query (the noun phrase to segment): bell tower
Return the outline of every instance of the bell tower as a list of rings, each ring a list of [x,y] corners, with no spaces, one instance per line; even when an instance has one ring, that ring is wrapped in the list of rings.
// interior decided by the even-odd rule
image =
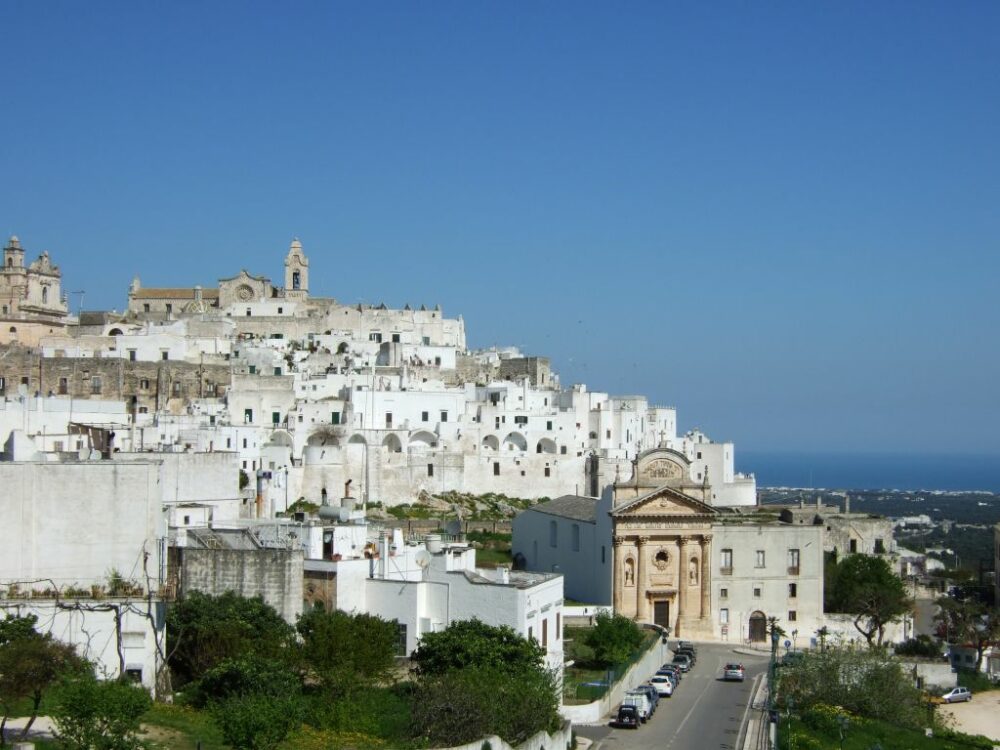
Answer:
[[[9,270],[24,271],[24,250],[21,245],[17,236],[11,236],[3,251],[3,269]]]
[[[284,290],[286,298],[297,299],[308,299],[308,260],[303,251],[301,242],[296,237],[291,243],[285,262],[285,281]]]

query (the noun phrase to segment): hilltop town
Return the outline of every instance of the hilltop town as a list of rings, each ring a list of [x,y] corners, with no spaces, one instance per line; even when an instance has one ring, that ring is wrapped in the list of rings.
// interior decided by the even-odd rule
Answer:
[[[310,273],[325,273],[296,238],[284,255],[282,285],[245,270],[212,284],[160,288],[132,279],[124,311],[70,312],[59,269],[45,252],[29,264],[19,238],[9,238],[0,273],[0,483],[0,611],[33,616],[73,644],[108,677],[128,676],[159,696],[170,694],[166,619],[156,613],[198,595],[258,597],[291,626],[313,611],[371,615],[393,623],[398,658],[414,657],[428,636],[474,618],[537,643],[545,668],[560,676],[564,719],[598,722],[611,706],[578,700],[586,692],[570,674],[569,626],[592,625],[599,614],[623,617],[663,636],[766,650],[780,628],[788,650],[817,645],[818,638],[905,643],[930,625],[902,612],[860,625],[865,615],[832,606],[827,578],[838,561],[861,555],[917,584],[942,564],[938,555],[896,547],[893,520],[839,503],[778,493],[761,505],[754,476],[735,472],[735,446],[695,430],[678,432],[677,410],[636,395],[615,395],[561,382],[549,359],[510,348],[469,349],[463,318],[447,318],[439,305],[394,309],[310,295]],[[499,559],[489,543],[507,538]],[[985,668],[1000,670],[996,657],[987,654]],[[949,681],[933,669],[927,680]]]

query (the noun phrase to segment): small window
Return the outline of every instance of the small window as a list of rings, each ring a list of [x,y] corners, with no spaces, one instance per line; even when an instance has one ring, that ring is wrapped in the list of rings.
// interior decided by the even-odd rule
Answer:
[[[431,342],[430,341],[430,337],[428,336],[423,336],[422,339],[422,344],[425,346],[429,346]]]
[[[254,375],[252,374],[256,374],[256,366],[251,364],[250,366],[249,364],[249,374]]]
[[[789,583],[788,586],[788,594],[789,598],[797,598],[797,583]]]
[[[546,466],[545,468],[544,466],[544,477],[548,478],[549,477],[551,476],[551,471],[550,467]]]
[[[393,343],[400,343],[401,339],[399,333],[393,333],[391,339]]]
[[[720,614],[719,618],[720,624],[724,625],[728,625],[729,621],[729,612],[728,608],[720,608]]]
[[[493,467],[493,475],[495,476],[499,476],[500,474],[500,463],[498,462],[494,462]]]
[[[788,618],[787,618],[789,622],[795,622],[797,619],[797,612],[791,609],[788,613]]]
[[[755,568],[765,568],[765,550],[757,550],[755,557]]]
[[[129,349],[128,352],[128,357],[129,361],[136,361],[137,355],[137,350],[135,349]]]
[[[385,412],[385,427],[388,429],[392,428],[393,424],[393,416],[391,412]]]
[[[167,314],[172,313],[172,304],[168,302],[165,306],[165,307]]]
[[[433,477],[434,475],[434,465],[432,464],[427,464],[427,476],[429,477]]]
[[[733,567],[733,553],[732,549],[721,549],[721,560],[720,565],[723,574],[731,574]]]
[[[248,444],[248,439],[244,437],[242,440],[242,447],[247,450]]]
[[[449,421],[448,420],[448,411],[447,411],[442,410],[440,414],[440,422],[444,423]]]
[[[331,424],[335,425],[339,425],[341,422],[341,412],[331,412]]]
[[[148,303],[144,303],[143,306],[143,310],[146,314],[150,312],[150,304]]]
[[[546,422],[546,429],[550,432],[553,428],[553,422],[550,420]]]
[[[756,598],[760,598],[761,596],[761,591],[762,591],[760,587],[754,587],[753,590],[753,597]]]
[[[724,599],[728,598],[728,589],[726,588],[721,588],[720,591],[720,599]]]
[[[101,394],[102,390],[102,382],[100,376],[94,376],[91,380],[91,393],[95,395]]]
[[[140,389],[144,390],[148,390],[150,386],[150,381],[147,379],[140,379]]]
[[[59,395],[68,395],[68,378],[64,377],[59,377],[58,391]],[[2,386],[0,386],[0,392],[2,392]]]
[[[280,376],[282,375],[282,371],[281,367],[274,367],[273,370],[273,374],[276,376]]]
[[[250,407],[244,410],[244,424],[251,424],[253,421],[253,411]]]
[[[172,385],[172,394],[174,397],[178,397],[182,395],[181,382],[174,382]]]
[[[407,624],[397,622],[396,651],[396,656],[403,657],[407,656]]]
[[[280,416],[280,412],[274,411],[272,414],[272,424],[275,426],[279,425],[280,421],[281,421]]]
[[[428,422],[429,420],[429,412],[424,410],[421,414],[421,421],[424,422]]]
[[[161,360],[166,361],[169,359],[169,351],[167,350],[161,350]]]

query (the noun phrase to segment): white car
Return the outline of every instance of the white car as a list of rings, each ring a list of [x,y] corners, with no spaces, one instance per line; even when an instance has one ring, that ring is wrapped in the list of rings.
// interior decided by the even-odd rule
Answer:
[[[659,695],[670,697],[674,689],[673,681],[668,676],[662,675],[656,675],[650,679],[650,682],[657,691]]]
[[[646,722],[650,717],[652,713],[652,706],[648,697],[643,693],[629,691],[625,696],[621,705],[630,705],[635,707],[642,722]]]
[[[962,687],[956,687],[942,695],[942,700],[946,703],[950,703],[968,701],[972,700],[972,694],[968,688]]]

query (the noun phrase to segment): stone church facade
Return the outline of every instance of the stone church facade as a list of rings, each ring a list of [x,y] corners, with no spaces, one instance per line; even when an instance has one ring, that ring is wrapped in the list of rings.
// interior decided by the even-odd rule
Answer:
[[[61,273],[59,267],[52,263],[47,252],[43,252],[38,258],[29,264],[25,265],[25,252],[17,236],[11,236],[3,250],[3,264],[0,270],[0,344],[17,343],[26,346],[36,346],[42,336],[62,333],[66,325],[68,307],[61,290]]]
[[[690,461],[682,454],[671,449],[655,448],[637,456],[631,479],[614,483],[612,508],[613,544],[613,605],[616,612],[643,622],[652,622],[668,629],[674,636],[711,637],[713,630],[711,573],[713,524],[720,512],[705,501],[712,496],[708,482],[696,483],[691,481]]]

